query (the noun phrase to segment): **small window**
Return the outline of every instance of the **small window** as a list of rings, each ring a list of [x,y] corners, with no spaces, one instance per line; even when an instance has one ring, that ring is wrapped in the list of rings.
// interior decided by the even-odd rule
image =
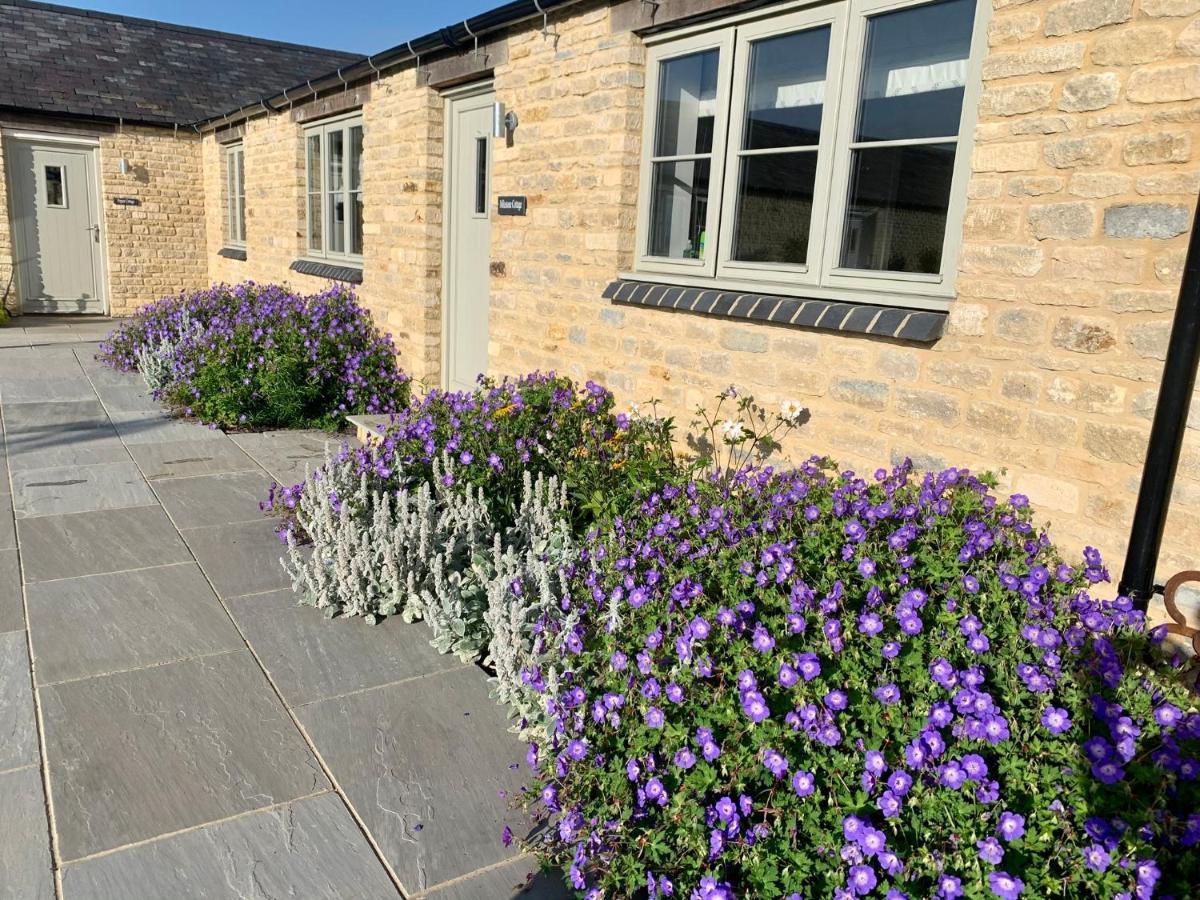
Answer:
[[[44,171],[45,183],[46,205],[52,208],[66,208],[67,202],[65,171],[64,167],[57,165],[47,165]]]
[[[308,256],[360,261],[363,251],[363,151],[364,129],[361,119],[355,116],[313,126],[305,131],[306,213],[306,250]]]
[[[801,294],[815,288],[834,296],[838,290],[874,291],[902,298],[905,293],[952,297],[957,235],[965,199],[971,123],[967,90],[978,90],[978,64],[984,43],[975,0],[839,0],[774,14],[749,13],[680,38],[650,38],[638,229],[637,271],[726,281],[763,283],[764,289]]]
[[[226,224],[224,242],[227,247],[244,248],[246,237],[245,183],[245,167],[244,148],[241,143],[227,145],[224,150],[225,162],[225,178]]]
[[[476,167],[475,190],[475,214],[486,216],[488,212],[488,139],[484,137],[476,138]]]

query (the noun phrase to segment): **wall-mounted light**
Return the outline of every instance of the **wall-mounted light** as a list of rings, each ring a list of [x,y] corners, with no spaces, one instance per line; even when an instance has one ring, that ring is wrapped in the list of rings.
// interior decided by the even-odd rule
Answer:
[[[130,167],[129,161],[125,158],[120,158],[118,165],[119,171],[121,175],[129,175]]]
[[[516,114],[510,111],[506,113],[504,103],[498,101],[493,104],[492,129],[493,138],[502,139],[507,138],[518,125],[518,118]]]

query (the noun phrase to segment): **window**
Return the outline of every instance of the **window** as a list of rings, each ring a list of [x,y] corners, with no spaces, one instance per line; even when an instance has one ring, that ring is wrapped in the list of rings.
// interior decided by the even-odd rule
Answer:
[[[672,275],[674,281],[829,296],[851,289],[893,296],[903,305],[905,296],[952,297],[955,258],[969,166],[967,143],[973,117],[973,72],[983,43],[974,0],[843,0],[765,17],[760,10],[651,47],[639,215],[637,271]]]
[[[313,126],[305,130],[306,212],[306,252],[311,257],[341,259],[360,262],[363,251],[362,224],[363,220],[362,168],[363,126],[361,118],[356,115]]]
[[[46,205],[51,208],[67,208],[65,174],[64,167],[57,165],[46,165],[44,170],[45,180]]]
[[[225,244],[230,247],[245,248],[245,182],[244,149],[241,143],[227,145],[224,149],[225,169],[225,183],[226,221]]]

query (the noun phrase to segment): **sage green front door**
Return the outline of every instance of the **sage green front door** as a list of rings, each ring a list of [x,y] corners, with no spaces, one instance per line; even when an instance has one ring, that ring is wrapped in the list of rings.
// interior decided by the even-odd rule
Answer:
[[[456,390],[472,388],[478,375],[488,369],[488,339],[491,203],[490,198],[491,130],[493,94],[490,90],[447,99],[447,183],[444,190],[446,228],[444,321],[445,333],[443,376],[448,388]]]
[[[16,252],[18,290],[24,312],[100,313],[104,311],[102,283],[102,250],[93,147],[6,138],[8,175],[12,196],[14,245]]]

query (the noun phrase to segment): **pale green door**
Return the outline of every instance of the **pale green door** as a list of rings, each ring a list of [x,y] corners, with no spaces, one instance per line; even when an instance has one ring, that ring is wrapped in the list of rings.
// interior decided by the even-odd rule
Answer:
[[[24,312],[103,313],[101,232],[94,174],[94,148],[15,140],[7,141],[10,190],[12,194],[18,288]]]
[[[446,385],[451,389],[468,389],[476,383],[477,376],[488,370],[488,338],[491,200],[490,195],[491,140],[490,135],[494,94],[489,91],[464,97],[453,97],[447,101],[447,183],[444,190],[446,227],[444,324],[445,332],[443,373]]]

